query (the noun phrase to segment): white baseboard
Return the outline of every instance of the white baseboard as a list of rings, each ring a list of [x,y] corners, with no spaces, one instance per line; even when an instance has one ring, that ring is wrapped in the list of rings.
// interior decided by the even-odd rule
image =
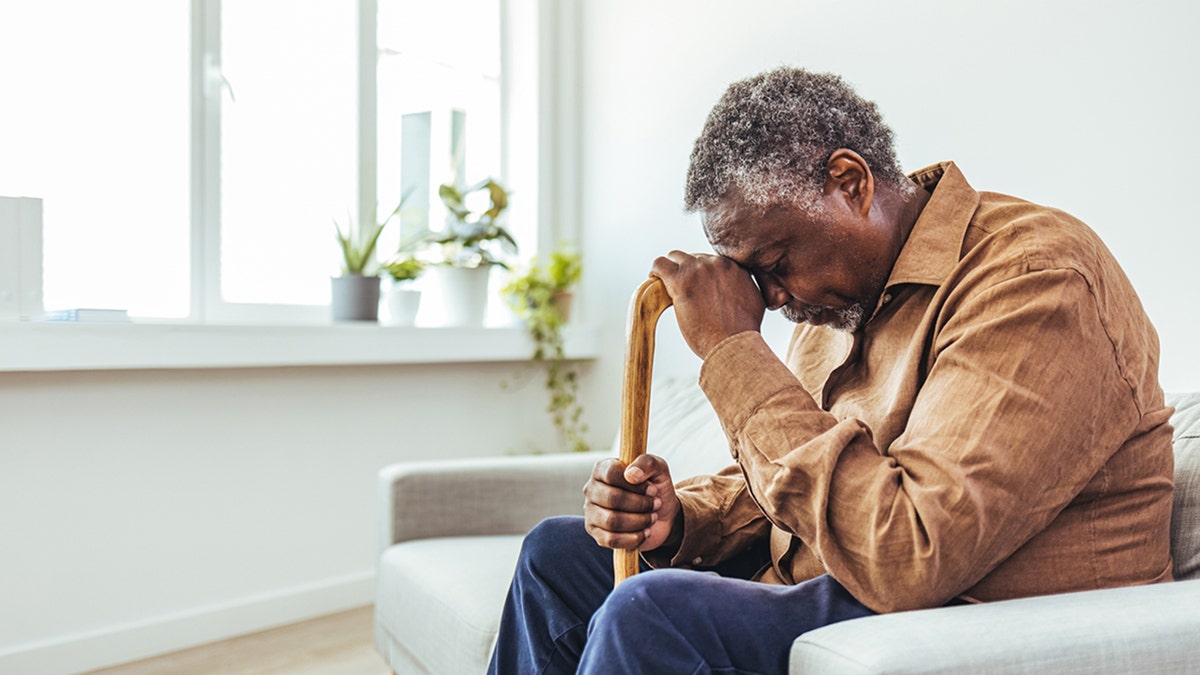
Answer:
[[[19,645],[0,651],[0,673],[20,673],[24,675],[67,675],[127,662],[312,618],[369,604],[373,601],[375,589],[375,572],[368,571],[151,618],[141,621]]]

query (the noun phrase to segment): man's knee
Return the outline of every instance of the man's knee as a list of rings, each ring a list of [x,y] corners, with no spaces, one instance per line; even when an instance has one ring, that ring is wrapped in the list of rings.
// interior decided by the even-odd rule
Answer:
[[[560,561],[565,557],[578,555],[576,548],[582,540],[581,534],[589,541],[582,518],[577,516],[555,516],[543,520],[526,535],[523,542],[520,557],[524,563],[537,567],[546,562]]]
[[[703,595],[696,593],[697,582],[702,582],[704,574],[698,572],[675,569],[662,569],[636,575],[625,580],[607,598],[596,617],[596,621],[609,621],[628,626],[635,625],[649,617],[660,619],[679,610],[682,605],[688,605],[696,601],[703,602]]]

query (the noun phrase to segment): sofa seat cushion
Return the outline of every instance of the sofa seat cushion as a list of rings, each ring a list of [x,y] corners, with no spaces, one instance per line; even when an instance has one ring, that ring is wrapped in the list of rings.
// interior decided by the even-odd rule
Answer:
[[[1176,580],[1200,579],[1200,392],[1181,395],[1168,395],[1167,402],[1177,408],[1171,419],[1174,426],[1175,488],[1171,527],[1172,553]]]
[[[391,664],[405,663],[412,666],[412,672],[445,673],[483,673],[487,667],[505,598],[521,545],[522,536],[503,536],[438,538],[408,541],[392,546],[384,552],[380,563],[376,612],[377,646]]]
[[[1113,673],[1197,673],[1200,661],[1194,638],[1200,631],[1200,614],[1195,610],[1200,599],[1200,581],[1097,590],[873,616],[833,624],[802,635],[792,644],[789,673],[889,674],[1030,673],[1076,674]]]

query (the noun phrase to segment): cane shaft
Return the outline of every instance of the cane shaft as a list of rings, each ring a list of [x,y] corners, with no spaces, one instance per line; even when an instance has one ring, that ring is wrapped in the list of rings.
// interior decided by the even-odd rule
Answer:
[[[622,391],[622,414],[620,432],[620,459],[626,466],[645,452],[649,414],[650,392],[655,340],[655,330],[659,317],[672,302],[662,281],[652,277],[639,287],[632,298],[628,317]],[[638,552],[633,549],[628,550],[616,549],[614,553],[615,585],[638,572]]]

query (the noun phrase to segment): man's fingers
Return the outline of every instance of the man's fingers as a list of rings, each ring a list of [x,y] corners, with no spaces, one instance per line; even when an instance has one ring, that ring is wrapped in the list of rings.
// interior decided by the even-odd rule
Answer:
[[[680,266],[678,262],[669,257],[663,256],[655,259],[651,266],[650,274],[666,281],[672,275],[677,272]]]
[[[595,465],[592,477],[584,487],[584,514],[586,531],[602,546],[617,549],[635,549],[644,545],[652,532],[670,524],[661,521],[658,511],[664,507],[664,495],[670,496],[670,476],[666,460],[654,455],[641,455],[628,466],[614,458],[603,459]]]
[[[625,475],[626,465],[616,458],[610,458],[598,462],[593,469],[592,480],[640,494],[645,492],[645,486],[628,480]]]
[[[656,258],[652,264],[651,269],[651,274],[662,278],[670,275],[680,270],[683,266],[702,258],[710,258],[715,257],[710,254],[700,253],[690,253],[678,250],[672,250],[667,255]]]
[[[645,496],[647,484],[630,482],[625,475],[626,466],[617,459],[610,458],[597,463],[593,471],[593,478],[584,486],[585,510],[590,505],[613,511],[628,512],[644,517],[660,503],[653,496]]]
[[[639,548],[646,538],[644,533],[626,533],[620,534],[588,528],[589,533],[597,544],[606,548],[628,550],[634,550]]]
[[[611,548],[628,549],[638,548],[645,539],[645,532],[656,520],[653,513],[630,513],[595,507],[588,510],[585,526],[589,533],[598,544]]]
[[[594,480],[588,482],[584,488],[585,501],[603,508],[630,512],[643,513],[651,511],[654,507],[655,498],[639,493],[644,492],[645,486],[636,486],[639,492],[632,492],[626,489],[599,481]]]
[[[638,457],[624,470],[623,477],[629,483],[645,487],[645,484],[663,476],[669,477],[669,468],[665,459],[651,454],[643,454]]]
[[[652,513],[634,513],[608,509],[601,507],[595,507],[588,512],[586,520],[591,525],[612,533],[641,533],[656,521],[656,516]]]

